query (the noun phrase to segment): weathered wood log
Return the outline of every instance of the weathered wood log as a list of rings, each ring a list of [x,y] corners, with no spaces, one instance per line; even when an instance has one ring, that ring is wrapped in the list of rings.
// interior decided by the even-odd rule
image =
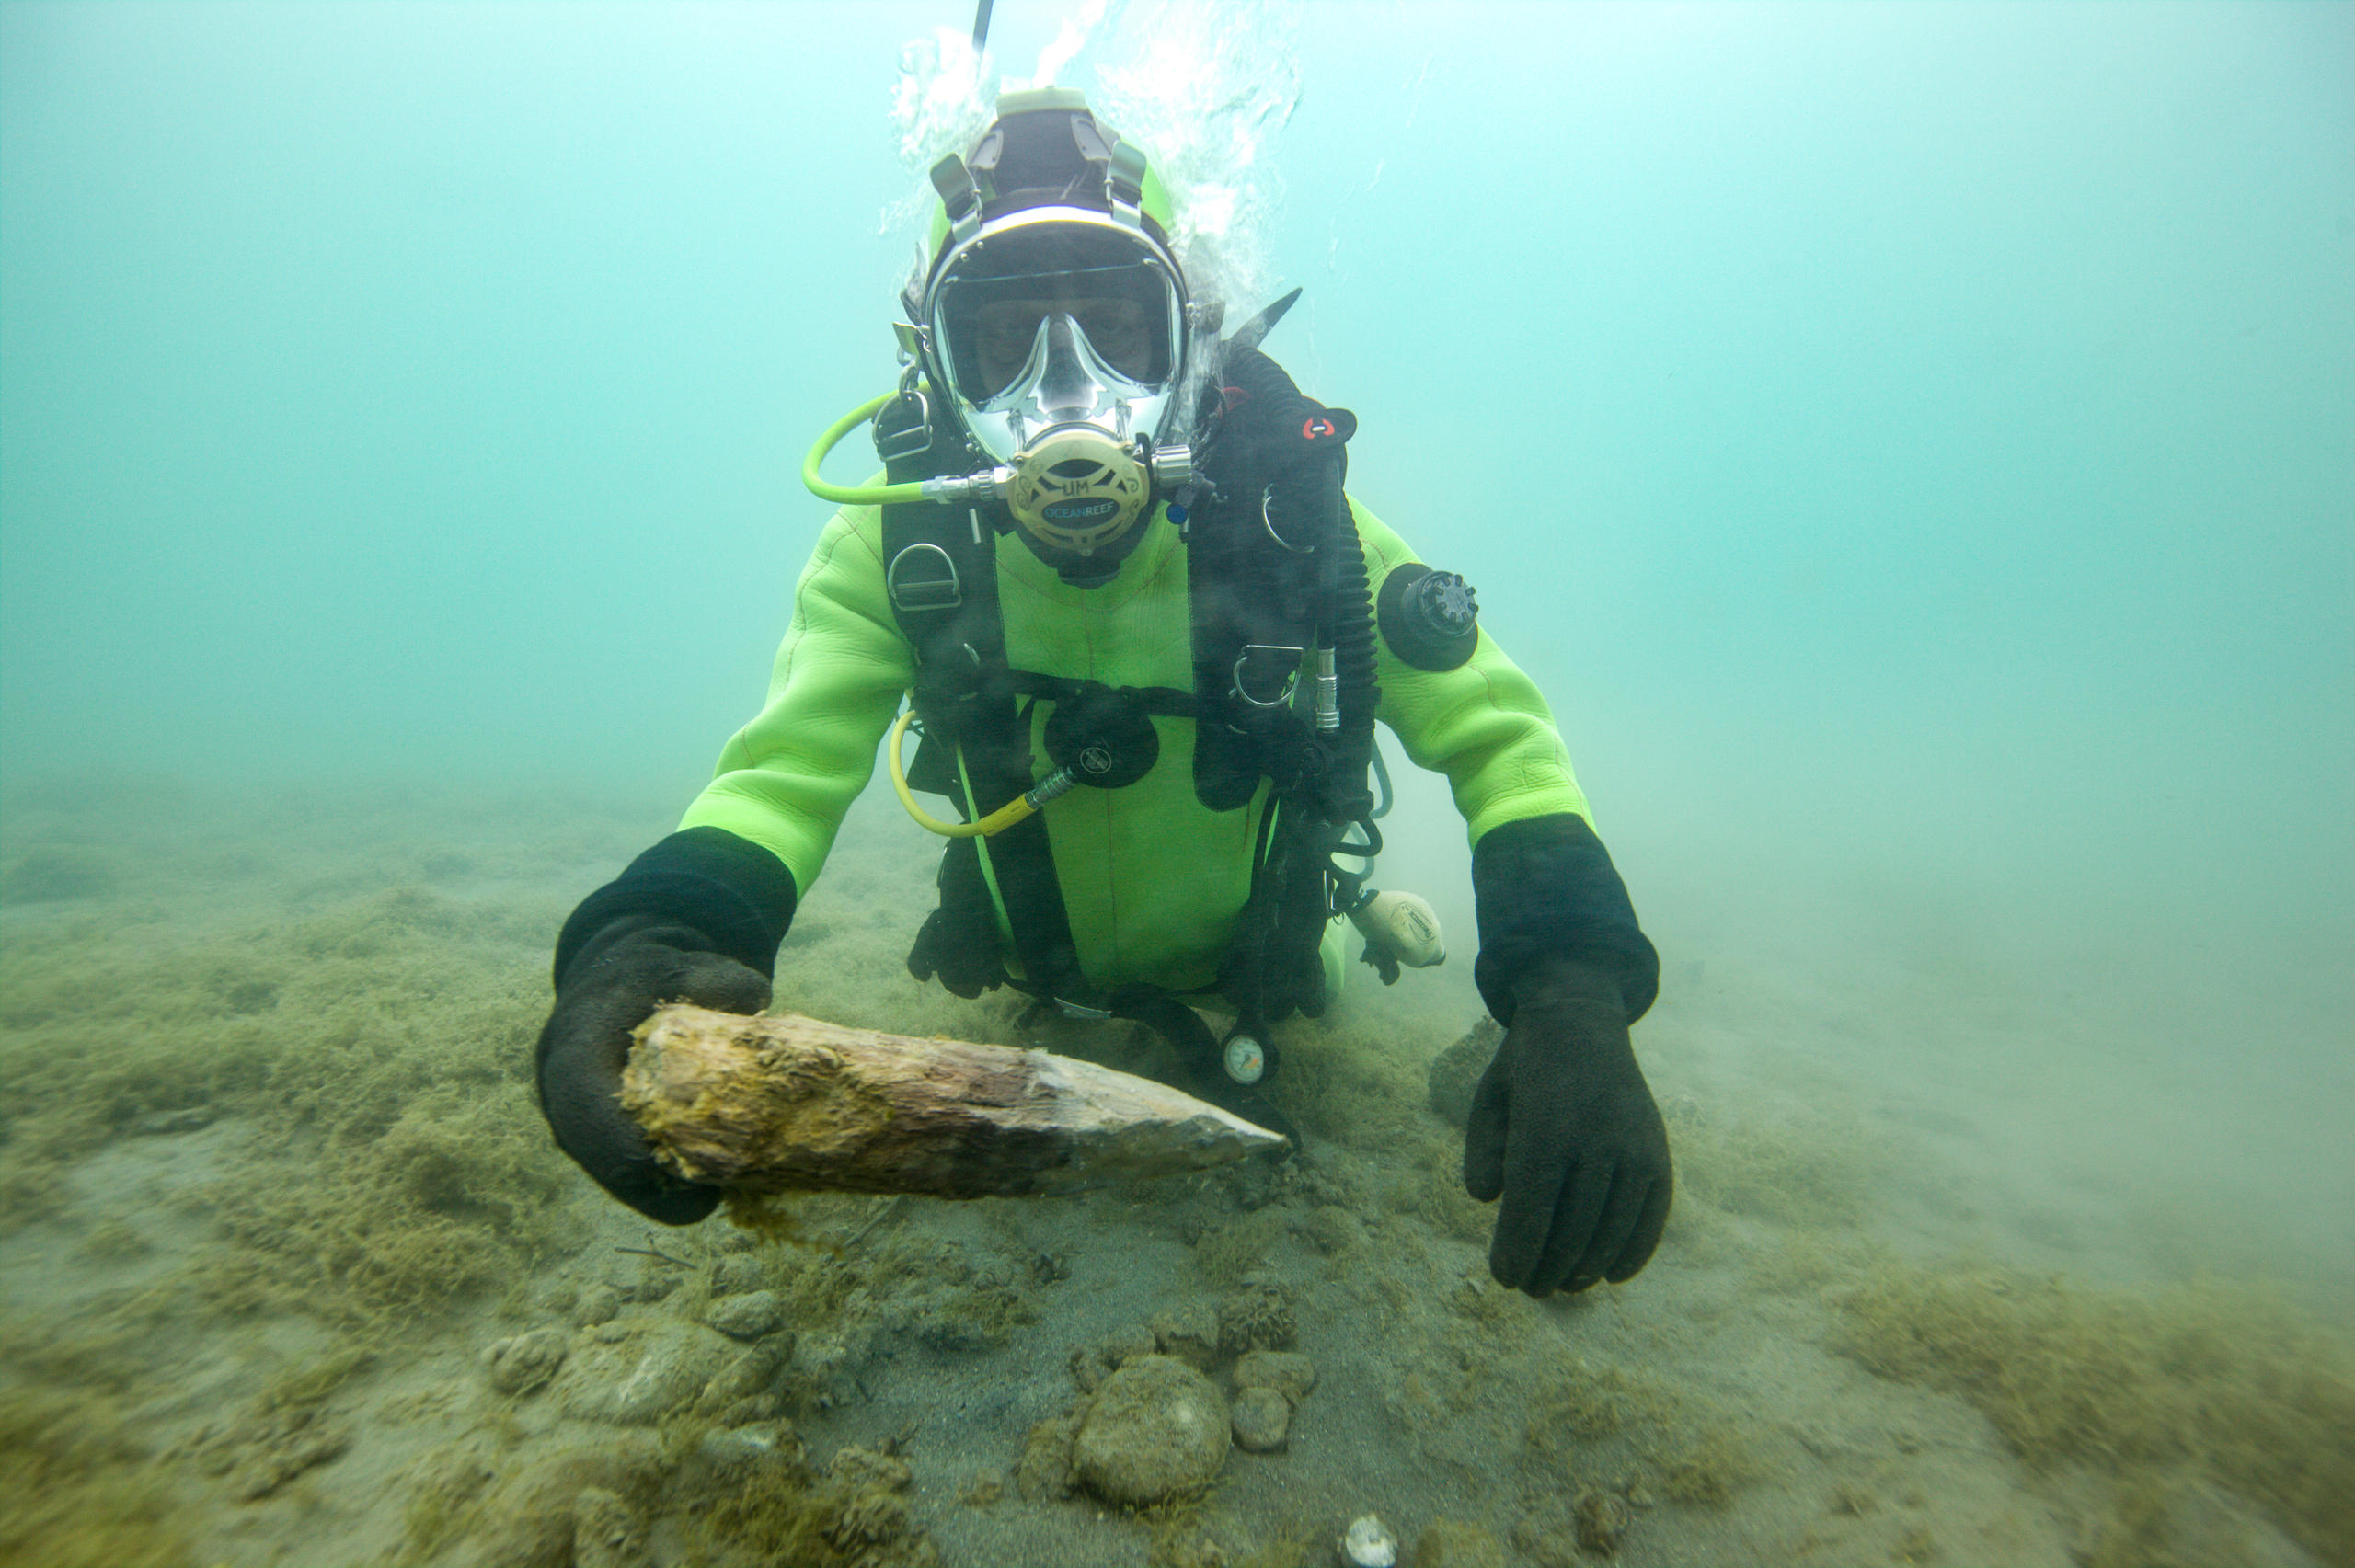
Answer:
[[[1066,1057],[944,1038],[921,1038],[846,1027],[794,1013],[746,1017],[680,1004],[663,1007],[640,1025],[623,1079],[622,1104],[647,1130],[662,1162],[688,1179],[742,1191],[821,1190],[960,1197],[1069,1192],[1121,1179],[1207,1168],[1281,1146],[1283,1138],[1168,1086]]]

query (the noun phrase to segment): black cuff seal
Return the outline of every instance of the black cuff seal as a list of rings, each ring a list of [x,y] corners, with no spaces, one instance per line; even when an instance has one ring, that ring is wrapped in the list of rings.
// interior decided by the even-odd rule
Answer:
[[[1592,963],[1610,972],[1620,990],[1631,1024],[1648,1010],[1657,997],[1659,961],[1654,946],[1640,930],[1630,898],[1603,846],[1582,817],[1565,813],[1514,821],[1492,830],[1475,846],[1473,874],[1480,946],[1475,966],[1475,981],[1492,1015],[1509,1026],[1516,1006],[1511,986],[1531,960],[1548,954]]]
[[[622,916],[652,915],[679,921],[704,936],[715,950],[772,978],[777,947],[789,928],[798,899],[791,873],[773,853],[721,828],[705,826],[674,832],[638,856],[619,877],[591,894],[567,920],[557,941],[553,972],[559,990],[570,962],[599,931]]]

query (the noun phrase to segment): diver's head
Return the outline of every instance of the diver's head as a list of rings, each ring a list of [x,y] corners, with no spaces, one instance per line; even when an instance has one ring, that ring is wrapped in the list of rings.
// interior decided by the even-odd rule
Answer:
[[[990,462],[1016,468],[1007,501],[1027,544],[1074,582],[1106,580],[1136,543],[1151,508],[1155,452],[1187,441],[1183,385],[1191,349],[1188,286],[1167,244],[1168,200],[1140,153],[1097,120],[1076,90],[1048,88],[1001,97],[996,118],[964,158],[945,158],[932,172],[942,200],[925,271],[910,283],[905,302],[921,333],[926,372],[972,445]]]

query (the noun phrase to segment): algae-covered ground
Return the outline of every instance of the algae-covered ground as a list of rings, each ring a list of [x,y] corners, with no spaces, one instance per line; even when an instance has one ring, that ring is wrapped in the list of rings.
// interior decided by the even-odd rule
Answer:
[[[1637,887],[1669,962],[1662,1002],[1637,1036],[1675,1139],[1683,1189],[1659,1259],[1629,1287],[1535,1304],[1488,1282],[1485,1210],[1456,1185],[1457,1131],[1430,1107],[1426,1070],[1476,1018],[1467,957],[1383,991],[1363,972],[1330,1019],[1291,1025],[1277,1096],[1307,1133],[1306,1159],[1033,1203],[815,1198],[775,1206],[758,1226],[659,1231],[599,1196],[547,1142],[528,1084],[551,935],[569,905],[666,829],[674,801],[354,786],[234,796],[147,779],[15,788],[0,853],[0,1560],[14,1563],[1327,1563],[1349,1520],[1378,1512],[1413,1565],[1591,1562],[2355,1562],[2355,1382],[2345,1251],[2315,1244],[2292,1199],[2327,1147],[2207,1094],[2211,1143],[2278,1147],[2280,1214],[2207,1176],[2212,1147],[2153,1159],[2203,1100],[2196,1072],[2146,1061],[2122,971],[2051,981],[1869,916],[1878,944],[1778,944],[1717,915],[1705,876]],[[1002,993],[970,1004],[909,980],[900,961],[931,889],[929,846],[872,799],[861,806],[779,959],[778,1004],[856,1024],[1048,1047],[1149,1071],[1159,1048],[1130,1027],[1049,1018]],[[1149,1351],[1192,1362],[1227,1399],[1253,1350],[1295,1353],[1314,1367],[1280,1449],[1229,1452],[1206,1487],[1139,1510],[1107,1502],[1071,1467],[1073,1419],[1116,1365]],[[2304,1111],[2345,1125],[2344,1077],[2314,1084]]]

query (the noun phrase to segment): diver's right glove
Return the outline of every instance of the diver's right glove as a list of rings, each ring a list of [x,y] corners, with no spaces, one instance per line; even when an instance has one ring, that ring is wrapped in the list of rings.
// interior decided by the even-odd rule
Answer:
[[[581,945],[559,984],[556,1007],[539,1036],[536,1068],[542,1108],[559,1146],[609,1193],[649,1218],[672,1226],[689,1224],[707,1217],[718,1201],[718,1189],[685,1181],[660,1166],[643,1131],[620,1105],[621,1079],[635,1029],[663,1001],[684,1001],[720,1012],[754,1014],[766,1006],[772,990],[767,978],[720,953],[697,931],[658,915],[633,915],[610,922]]]
[[[767,1006],[772,992],[766,967],[790,920],[796,899],[791,876],[767,851],[718,829],[697,829],[672,835],[637,859],[620,879],[592,895],[569,920],[557,947],[556,1005],[538,1039],[535,1066],[541,1105],[557,1143],[604,1190],[650,1219],[675,1226],[706,1218],[719,1200],[718,1189],[686,1181],[660,1166],[643,1132],[619,1104],[621,1078],[636,1029],[661,1003],[681,1000],[718,1011],[751,1014]]]

